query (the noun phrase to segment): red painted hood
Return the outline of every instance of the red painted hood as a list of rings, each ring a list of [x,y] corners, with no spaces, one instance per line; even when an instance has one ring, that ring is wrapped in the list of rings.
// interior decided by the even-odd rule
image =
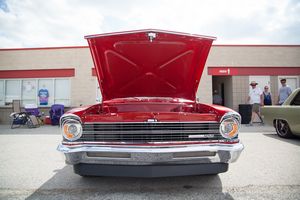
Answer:
[[[134,97],[169,97],[189,99],[194,101],[196,96],[197,89],[210,48],[215,37],[211,37],[166,31],[148,29],[150,30],[143,30],[95,35],[85,36],[88,41],[92,55],[100,87],[104,101],[117,98]]]

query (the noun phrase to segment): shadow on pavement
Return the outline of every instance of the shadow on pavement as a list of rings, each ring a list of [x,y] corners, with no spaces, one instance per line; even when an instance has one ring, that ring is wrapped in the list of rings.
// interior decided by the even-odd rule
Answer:
[[[218,175],[194,176],[178,177],[156,178],[135,178],[113,177],[82,177],[75,174],[73,172],[72,166],[65,166],[65,167],[56,171],[57,173],[27,198],[28,200],[37,199],[146,199],[209,199],[233,199],[229,193],[223,193],[221,180]]]
[[[300,146],[300,138],[298,137],[290,138],[288,139],[279,137],[277,134],[262,134],[265,136],[275,139],[280,140],[280,141],[289,143],[295,145]]]
[[[33,128],[28,128],[27,126],[23,126],[16,128],[12,129],[11,130],[10,125],[0,125],[0,135],[40,135],[38,134],[46,135],[56,135],[60,134],[60,131],[59,126],[43,125],[39,127]]]

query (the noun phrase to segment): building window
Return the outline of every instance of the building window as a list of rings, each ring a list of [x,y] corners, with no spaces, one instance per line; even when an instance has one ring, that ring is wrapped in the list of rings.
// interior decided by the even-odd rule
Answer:
[[[38,105],[42,106],[53,105],[54,103],[54,80],[52,79],[39,79],[38,82]],[[67,90],[66,93],[69,93]]]
[[[22,93],[22,98],[21,98],[24,105],[29,104],[34,104],[36,103],[37,89],[36,84],[36,80],[32,79],[27,79],[29,80],[22,80],[22,90],[21,95]]]
[[[54,104],[62,104],[69,107],[71,103],[70,98],[70,79],[64,78],[51,78],[53,79],[47,78],[49,79],[9,79],[5,80],[0,78],[0,106],[9,105],[12,103],[12,100],[21,100],[22,107],[28,104],[35,104],[41,107],[48,107]]]
[[[0,105],[4,105],[5,103],[3,102],[5,102],[4,98],[5,100],[4,89],[4,80],[0,80]]]
[[[65,79],[59,79],[55,81],[55,88],[54,103],[57,104],[70,105],[70,84],[69,80]]]
[[[6,84],[5,87],[5,103],[8,102],[12,102],[12,100],[17,99],[21,99],[21,95],[20,86],[21,81],[19,80],[8,80],[4,83]]]
[[[285,78],[286,80],[286,84],[290,87],[292,91],[299,87],[299,77],[297,76],[278,76],[278,88],[281,88],[282,86],[280,82],[281,79]]]

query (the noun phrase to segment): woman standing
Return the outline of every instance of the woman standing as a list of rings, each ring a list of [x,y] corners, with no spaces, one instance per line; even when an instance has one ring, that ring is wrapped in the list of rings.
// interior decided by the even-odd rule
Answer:
[[[263,93],[264,105],[272,105],[272,99],[270,91],[269,93],[269,88],[270,87],[266,86],[265,85]]]

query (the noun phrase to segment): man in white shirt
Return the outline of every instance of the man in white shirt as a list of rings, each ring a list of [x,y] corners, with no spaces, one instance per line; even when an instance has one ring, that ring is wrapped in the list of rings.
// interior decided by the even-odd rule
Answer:
[[[254,120],[256,114],[260,119],[262,124],[263,122],[263,121],[260,114],[260,106],[263,106],[263,94],[262,90],[258,87],[256,86],[259,84],[254,81],[250,81],[252,82],[250,84],[251,88],[249,92],[248,99],[248,103],[252,105],[252,115],[250,123],[251,126],[253,124],[253,120]]]

